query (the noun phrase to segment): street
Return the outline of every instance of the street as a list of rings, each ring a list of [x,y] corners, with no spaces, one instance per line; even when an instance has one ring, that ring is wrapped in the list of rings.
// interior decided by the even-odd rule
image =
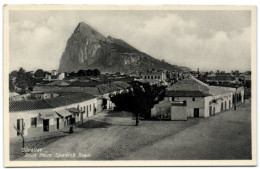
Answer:
[[[43,147],[43,152],[48,155],[34,156],[24,156],[15,160],[212,160],[251,159],[251,114],[250,101],[246,103],[238,106],[236,111],[232,110],[225,111],[211,117],[205,118],[200,118],[188,119],[188,121],[140,121],[140,126],[136,127],[135,122],[132,118],[132,114],[127,112],[107,112],[99,115],[88,121],[82,126],[76,129],[75,133],[67,135]]]

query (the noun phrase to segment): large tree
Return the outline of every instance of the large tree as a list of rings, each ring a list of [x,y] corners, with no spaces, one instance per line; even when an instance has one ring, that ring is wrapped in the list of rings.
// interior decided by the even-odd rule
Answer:
[[[17,77],[18,73],[18,72],[19,71],[16,70],[12,71],[9,75],[9,76],[16,77]]]
[[[37,69],[35,73],[34,74],[35,77],[45,77],[46,74],[44,70],[40,69]]]
[[[27,89],[32,90],[34,85],[35,85],[35,81],[30,73],[26,72],[23,68],[20,68],[17,74],[16,83],[18,87],[22,89],[21,94],[27,93],[26,92]]]
[[[9,75],[9,91],[12,92],[15,90],[15,86],[12,79],[11,79]]]
[[[136,120],[136,126],[140,125],[139,124],[139,116],[141,116],[145,118],[150,118],[150,110],[153,108],[154,104],[158,103],[164,97],[165,91],[165,87],[156,85],[151,85],[144,83],[136,82],[132,82],[132,86],[129,90],[125,90],[124,92],[111,95],[110,96],[111,100],[115,105],[117,109],[122,110],[130,111],[135,114]]]
[[[94,69],[93,72],[94,77],[95,76],[99,76],[100,75],[100,71],[98,69]]]

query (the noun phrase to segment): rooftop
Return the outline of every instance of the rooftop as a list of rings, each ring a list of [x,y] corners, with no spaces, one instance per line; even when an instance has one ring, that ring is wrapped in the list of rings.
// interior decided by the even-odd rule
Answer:
[[[47,99],[44,100],[50,105],[55,108],[55,107],[59,107],[68,105],[81,102],[95,98],[94,96],[84,93],[70,93],[72,94],[63,95],[58,97]]]
[[[208,93],[208,85],[202,82],[190,75],[189,76],[180,81],[179,81],[171,86],[170,86],[166,89],[169,91],[175,90],[173,91],[200,91],[204,93]]]
[[[99,90],[99,92],[103,94],[110,93],[116,91],[118,91],[124,89],[124,88],[119,86],[114,83],[110,83],[108,84],[101,84],[97,86]]]
[[[9,112],[17,112],[21,111],[36,110],[45,109],[54,108],[44,100],[23,100],[21,101],[10,101],[9,104]]]
[[[46,84],[48,86],[67,86],[71,85],[67,82],[63,81],[58,80],[60,81],[56,81]]]
[[[63,93],[69,92],[76,93],[86,93],[92,95],[96,95],[94,96],[98,95],[102,95],[102,93],[100,93],[98,88],[96,87],[65,87],[61,89],[60,92]]]
[[[209,90],[210,88],[209,93],[212,95],[218,95],[227,93],[231,92],[227,89],[226,89],[216,86],[208,86]]]
[[[206,97],[211,95],[211,94],[203,92],[204,91],[175,91],[171,90],[173,91],[166,91],[166,96],[171,97]]]
[[[9,104],[9,112],[16,112],[23,111],[36,110],[54,108],[64,106],[71,104],[77,103],[95,98],[94,96],[84,93],[68,93],[61,96],[53,98],[48,99],[36,100],[30,100],[14,101],[10,101]]]

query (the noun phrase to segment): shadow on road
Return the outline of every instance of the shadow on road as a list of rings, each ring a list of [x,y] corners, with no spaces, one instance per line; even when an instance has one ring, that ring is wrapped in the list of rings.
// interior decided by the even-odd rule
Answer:
[[[121,118],[129,117],[133,117],[133,114],[131,112],[121,111],[112,111],[108,112],[108,114],[104,117],[123,117]]]
[[[79,125],[78,128],[88,128],[86,129],[91,128],[109,128],[107,127],[111,125],[112,124],[103,121],[91,120],[88,121],[82,125]]]

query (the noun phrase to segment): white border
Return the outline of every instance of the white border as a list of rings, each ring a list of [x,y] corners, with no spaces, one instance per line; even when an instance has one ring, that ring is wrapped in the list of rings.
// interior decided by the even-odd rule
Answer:
[[[20,2],[20,0],[9,0],[8,2],[4,0],[5,1],[1,1],[1,3],[2,5],[6,3],[11,4],[18,4],[16,3],[24,4],[28,3],[35,4],[45,4],[43,3],[54,4],[60,3],[65,4],[72,4],[70,3],[77,4],[87,3],[90,4],[107,4],[108,2],[104,0],[99,0],[91,1],[87,0],[83,1],[84,0],[63,1],[39,0],[35,1],[31,0]],[[246,5],[244,4],[251,5],[259,4],[259,1],[248,1],[236,0],[238,1],[223,0],[208,2],[210,1],[198,1],[200,2],[194,1],[190,1],[182,0],[181,3],[184,4],[215,4],[213,5],[219,4],[242,5]],[[109,3],[118,4],[172,4],[173,2],[168,0],[162,1],[155,0],[143,1],[138,1],[134,0],[130,2],[129,1],[121,2],[123,1],[111,0],[113,1],[109,1]],[[187,161],[178,161],[180,162],[178,166],[185,166],[185,164]],[[252,59],[252,63],[256,63],[256,58],[254,59]],[[255,92],[253,97],[257,98],[256,97],[256,92]],[[44,165],[40,164],[36,166],[42,166]],[[3,80],[3,78],[1,75],[1,80]],[[1,97],[1,98],[3,102],[3,97]],[[75,165],[70,165],[69,163],[69,166],[73,166]],[[253,37],[255,37],[254,39],[256,40],[256,36]],[[217,165],[220,164],[219,161]],[[0,47],[3,49],[3,46]],[[259,16],[257,19],[259,20]],[[2,85],[1,83],[1,87],[3,87]],[[256,86],[255,84],[255,88],[256,90]],[[3,17],[4,16],[0,17],[3,18]],[[20,162],[19,162],[20,164],[22,163]],[[2,26],[1,29],[3,28]],[[202,164],[203,166],[203,161]]]

